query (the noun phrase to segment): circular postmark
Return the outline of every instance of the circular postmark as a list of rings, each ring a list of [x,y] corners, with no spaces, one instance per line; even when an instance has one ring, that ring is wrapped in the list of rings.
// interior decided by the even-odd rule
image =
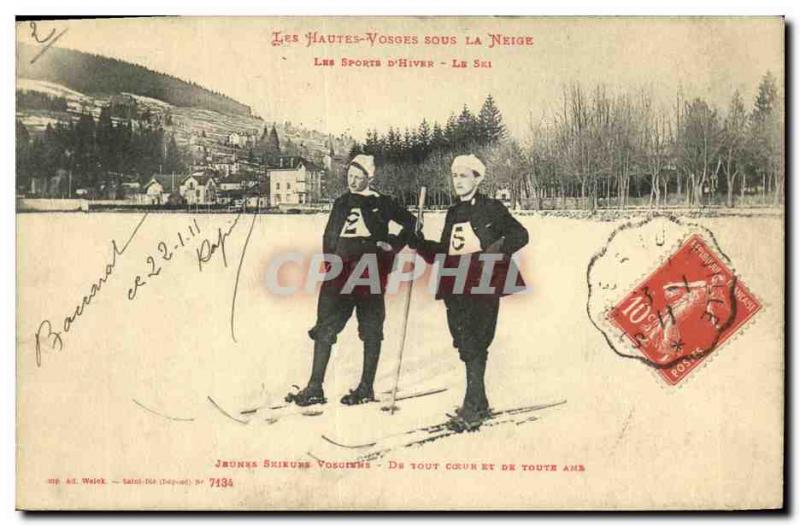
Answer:
[[[655,215],[645,219],[626,223],[615,229],[598,252],[591,258],[586,274],[588,290],[587,314],[613,352],[622,358],[636,360],[654,369],[663,380],[671,385],[677,385],[754,315],[762,306],[737,277],[733,265],[708,228],[667,215]]]

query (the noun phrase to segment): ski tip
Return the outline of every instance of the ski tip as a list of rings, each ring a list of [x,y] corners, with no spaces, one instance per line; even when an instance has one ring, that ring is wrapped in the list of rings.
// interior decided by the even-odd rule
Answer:
[[[400,409],[399,406],[395,405],[393,406],[383,406],[381,407],[381,411],[386,412],[392,414]]]

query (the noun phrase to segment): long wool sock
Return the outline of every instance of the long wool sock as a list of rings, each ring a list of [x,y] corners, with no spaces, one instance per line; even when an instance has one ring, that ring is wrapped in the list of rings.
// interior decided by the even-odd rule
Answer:
[[[360,385],[367,388],[372,389],[375,378],[381,349],[381,341],[374,341],[364,342],[364,359]]]
[[[466,368],[466,377],[467,385],[464,403],[476,408],[482,409],[488,407],[488,402],[485,390],[485,385],[484,380],[487,358],[486,354],[482,354],[465,362]]]
[[[309,385],[317,386],[321,388],[324,381],[325,374],[331,353],[332,346],[330,344],[317,341],[315,341],[311,376],[309,381]]]

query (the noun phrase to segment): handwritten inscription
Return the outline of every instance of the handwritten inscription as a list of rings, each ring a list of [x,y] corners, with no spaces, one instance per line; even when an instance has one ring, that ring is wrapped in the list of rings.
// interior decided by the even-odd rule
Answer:
[[[202,239],[198,245],[196,244],[201,235],[201,227],[194,218],[186,231],[176,232],[174,239],[170,242],[162,240],[157,243],[154,253],[147,255],[145,259],[146,267],[145,271],[133,277],[131,286],[127,289],[127,299],[132,300],[138,297],[141,289],[160,276],[167,263],[172,262],[175,255],[183,249],[194,249],[200,271],[219,253],[226,269],[228,265],[226,246],[226,242],[238,224],[242,214],[240,212],[226,229],[218,228],[215,237]],[[73,312],[65,317],[61,326],[57,326],[49,319],[42,320],[34,334],[36,364],[41,368],[43,351],[62,351],[65,345],[64,335],[70,331],[114,272],[119,256],[125,253],[148,215],[145,214],[122,247],[112,240],[112,259],[106,266],[102,275],[90,286],[88,295],[84,296]],[[239,280],[246,251],[257,215],[254,213],[241,252],[232,294],[230,323],[231,337],[236,342],[234,324],[236,299]],[[189,245],[191,240],[195,240],[194,244]]]
[[[147,217],[146,212],[137,224],[125,243],[121,248],[117,244],[116,240],[112,240],[112,253],[111,260],[105,267],[103,274],[91,284],[88,294],[84,296],[73,312],[66,316],[63,320],[62,331],[56,331],[49,319],[41,322],[35,334],[35,349],[36,363],[40,368],[42,361],[42,349],[61,351],[64,345],[61,333],[68,333],[73,327],[78,318],[84,315],[85,311],[113,273],[117,263],[117,258],[125,253]]]
[[[203,271],[203,265],[211,261],[215,253],[219,250],[222,257],[224,267],[227,267],[227,256],[225,248],[226,239],[230,236],[237,224],[241,216],[240,212],[234,219],[229,227],[224,231],[218,227],[216,240],[212,242],[211,240],[205,239],[201,242],[200,246],[195,250],[198,264],[198,270]]]
[[[37,43],[42,45],[42,47],[38,53],[31,59],[30,63],[33,64],[54,44],[67,32],[67,27],[57,34],[54,27],[44,38],[39,35],[37,23],[34,21],[30,21],[31,34],[31,38]]]
[[[128,291],[128,300],[134,300],[139,289],[149,283],[145,279],[155,278],[160,275],[162,268],[163,262],[168,262],[172,260],[174,253],[165,241],[160,241],[157,245],[158,256],[148,255],[145,260],[148,267],[148,272],[144,275],[136,275],[132,286]],[[188,228],[188,233],[187,240],[191,240],[192,238],[200,233],[200,228],[195,218],[192,223]],[[177,243],[174,244],[174,250],[178,250],[185,247],[186,243],[181,232],[176,233]]]

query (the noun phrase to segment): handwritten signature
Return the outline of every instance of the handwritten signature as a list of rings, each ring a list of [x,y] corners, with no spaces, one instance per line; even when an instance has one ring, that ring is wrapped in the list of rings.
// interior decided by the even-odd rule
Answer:
[[[227,257],[225,249],[225,243],[227,238],[232,232],[240,220],[242,213],[240,212],[234,219],[232,223],[224,232],[222,228],[218,228],[216,241],[205,239],[196,250],[196,254],[199,268],[202,272],[203,265],[211,261],[215,253],[219,250],[223,259],[223,264],[227,269]],[[232,341],[237,342],[235,331],[235,311],[239,280],[244,259],[249,242],[258,213],[253,213],[250,225],[241,253],[234,286],[231,303],[230,328]]]
[[[209,262],[218,249],[221,250],[224,265],[227,269],[227,258],[225,248],[225,242],[228,236],[230,236],[237,224],[242,214],[238,213],[231,224],[223,233],[222,227],[218,228],[217,240],[213,243],[208,239],[203,240],[199,248],[196,249],[196,253],[199,270],[202,272],[204,264]]]
[[[85,310],[91,303],[93,299],[100,291],[113,273],[117,263],[117,257],[124,254],[149,214],[145,213],[141,218],[123,246],[119,247],[116,240],[112,240],[112,259],[105,267],[103,275],[91,284],[89,293],[83,297],[73,312],[64,318],[61,331],[54,331],[50,320],[42,320],[35,334],[36,366],[41,367],[42,344],[46,344],[50,350],[62,351],[63,347],[62,333],[67,333],[71,330],[78,318],[84,314]]]

